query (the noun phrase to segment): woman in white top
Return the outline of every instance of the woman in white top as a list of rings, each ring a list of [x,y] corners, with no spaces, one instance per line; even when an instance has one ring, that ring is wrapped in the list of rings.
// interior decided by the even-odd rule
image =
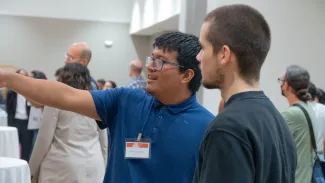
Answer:
[[[30,109],[29,121],[28,122],[28,130],[33,130],[32,150],[35,143],[38,132],[38,128],[39,129],[42,116],[44,106],[36,104],[31,101],[29,101],[32,105]],[[33,70],[31,73],[32,77],[36,79],[42,79],[47,80],[47,79],[46,75],[42,72],[41,71]]]
[[[72,112],[49,107],[45,107],[43,113],[42,121],[29,164],[33,183],[96,183],[103,182],[105,172],[107,155],[107,131],[98,129],[95,120]],[[77,63],[67,63],[64,67],[59,77],[59,81],[75,88],[86,90],[90,89],[90,75],[87,68]]]

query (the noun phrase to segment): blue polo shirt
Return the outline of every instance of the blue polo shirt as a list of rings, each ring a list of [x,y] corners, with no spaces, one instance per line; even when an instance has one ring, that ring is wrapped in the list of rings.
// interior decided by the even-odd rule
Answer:
[[[105,177],[104,183],[191,183],[198,159],[198,150],[206,129],[214,116],[199,104],[197,103],[195,94],[186,100],[179,104],[171,105],[165,105],[143,90],[139,89],[123,88],[118,88],[114,89],[101,91],[90,91],[96,107],[97,112],[101,119],[103,127],[109,128],[110,132],[110,154],[108,166]],[[125,143],[127,138],[137,138],[139,133],[143,133],[142,137],[151,140],[151,159],[125,159]]]

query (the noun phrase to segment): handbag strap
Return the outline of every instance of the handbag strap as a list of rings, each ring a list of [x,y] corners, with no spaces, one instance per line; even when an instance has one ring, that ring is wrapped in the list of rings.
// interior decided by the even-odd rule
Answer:
[[[301,105],[297,103],[293,105],[301,109],[303,112],[307,120],[309,128],[310,136],[313,149],[315,151],[316,157],[317,158],[319,159],[317,152],[317,149],[315,137],[312,123],[309,115],[305,108]]]

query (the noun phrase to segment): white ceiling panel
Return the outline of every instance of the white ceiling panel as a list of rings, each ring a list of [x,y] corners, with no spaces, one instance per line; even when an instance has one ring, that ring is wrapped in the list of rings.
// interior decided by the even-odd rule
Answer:
[[[30,0],[26,1],[22,0],[0,0],[0,14],[23,16],[47,17],[52,18],[72,19],[83,20],[108,21],[111,22],[124,22],[129,23],[131,19],[133,3],[133,0],[92,0],[94,1],[86,0]]]

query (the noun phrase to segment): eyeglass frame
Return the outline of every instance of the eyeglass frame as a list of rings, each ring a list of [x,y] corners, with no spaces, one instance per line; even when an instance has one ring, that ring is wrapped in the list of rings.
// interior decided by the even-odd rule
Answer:
[[[157,71],[161,71],[163,68],[164,64],[167,64],[183,68],[187,68],[184,66],[180,65],[176,63],[171,62],[160,59],[154,58],[151,56],[147,56],[146,59],[146,65],[150,65],[149,64],[147,61],[148,59],[152,59],[151,60],[150,64],[152,61],[152,64],[155,60],[159,60],[163,62],[162,63],[160,70],[159,70],[153,66],[153,68]]]
[[[72,60],[81,60],[80,56],[79,58],[74,58],[67,53],[64,55],[65,59]]]
[[[278,78],[278,82],[281,86],[284,85],[284,84],[286,81],[280,77]]]

